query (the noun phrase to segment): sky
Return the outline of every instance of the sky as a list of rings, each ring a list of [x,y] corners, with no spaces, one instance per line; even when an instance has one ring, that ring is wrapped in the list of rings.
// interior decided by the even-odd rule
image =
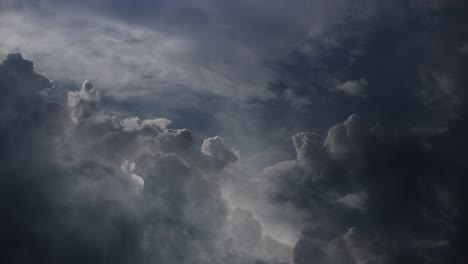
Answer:
[[[200,0],[35,0],[0,0],[0,170],[0,263],[52,263],[279,264],[462,264],[467,259],[468,215],[467,201],[468,106],[466,98],[468,55],[468,7],[463,0],[249,0],[230,1]]]

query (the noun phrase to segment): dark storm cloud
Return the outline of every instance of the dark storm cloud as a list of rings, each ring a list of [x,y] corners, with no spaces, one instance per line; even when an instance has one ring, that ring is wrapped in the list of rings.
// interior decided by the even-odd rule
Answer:
[[[122,119],[102,113],[99,104],[101,96],[92,82],[85,81],[80,90],[68,92],[67,102],[54,103],[48,95],[53,85],[48,79],[34,72],[32,62],[24,59],[20,54],[10,54],[0,66],[0,86],[3,94],[1,104],[1,166],[0,170],[1,192],[1,263],[67,262],[72,263],[147,263],[152,261],[166,263],[255,263],[259,261],[277,263],[278,256],[271,250],[267,253],[263,240],[268,240],[268,248],[289,248],[269,237],[265,237],[263,231],[250,212],[241,211],[252,218],[239,222],[235,213],[231,222],[231,208],[221,194],[220,171],[238,160],[238,152],[226,147],[221,137],[208,138],[198,149],[194,144],[189,130],[168,128],[170,121],[166,119],[141,119],[135,116]],[[243,234],[256,229],[255,238],[244,241]],[[250,251],[244,245],[259,243],[257,251]]]
[[[467,257],[462,245],[466,244],[466,188],[468,184],[465,178],[468,145],[465,139],[467,114],[465,91],[468,83],[464,71],[468,63],[464,47],[468,41],[467,5],[460,1],[388,1],[380,6],[361,1],[355,4],[337,25],[306,40],[303,49],[294,52],[277,67],[276,79],[268,88],[278,95],[274,100],[254,101],[264,106],[263,119],[267,131],[304,131],[293,136],[292,141],[296,154],[295,160],[281,162],[240,183],[237,191],[245,197],[236,197],[239,202],[252,203],[262,221],[283,221],[303,230],[302,238],[297,242],[294,251],[294,263],[462,263]],[[278,213],[278,209],[267,208],[267,203],[282,207],[286,213]],[[258,193],[270,193],[269,201],[260,199]]]
[[[327,112],[334,123],[352,113],[369,116],[376,121],[390,121],[401,122],[404,114],[407,123],[422,125],[437,116],[443,124],[444,120],[452,118],[462,110],[463,82],[462,65],[466,64],[467,57],[459,50],[466,44],[468,31],[464,14],[465,6],[457,1],[449,1],[444,4],[440,1],[431,1],[436,7],[431,8],[432,4],[425,5],[425,1],[388,1],[381,6],[371,5],[372,1],[360,1],[353,4],[336,25],[310,37],[303,45],[303,49],[293,53],[277,68],[277,81],[272,82],[269,89],[275,93],[287,103],[289,93],[309,103],[303,106],[303,111],[308,111],[313,118],[321,120],[317,113]],[[303,120],[302,124],[311,123]]]
[[[298,225],[303,231],[302,237],[295,246],[294,257],[296,263],[449,263],[462,263],[466,256],[462,245],[466,244],[466,198],[465,161],[468,157],[465,137],[467,116],[465,90],[468,83],[463,70],[468,64],[468,58],[463,50],[468,40],[468,22],[465,15],[468,6],[459,1],[389,1],[378,6],[369,1],[360,1],[355,4],[337,26],[311,37],[304,42],[304,48],[293,53],[277,68],[277,80],[271,83],[269,89],[278,95],[276,99],[263,101],[265,107],[264,118],[272,130],[286,127],[289,132],[300,130],[314,131],[297,133],[292,139],[297,155],[296,160],[280,162],[249,180],[241,188],[250,185],[253,191],[270,193],[270,204],[282,206],[289,214],[291,206],[295,207],[294,219],[288,219],[275,209],[259,210],[260,218],[275,215],[278,222],[282,217],[292,225]]]
[[[461,156],[450,153],[461,146],[453,145],[447,149],[446,143],[439,144],[440,138],[449,138],[454,135],[429,136],[422,139],[419,135],[410,132],[403,135],[401,130],[392,131],[370,126],[353,135],[353,126],[348,125],[353,116],[346,121],[331,128],[322,143],[317,135],[309,133],[302,133],[292,137],[298,153],[296,161],[280,163],[265,170],[264,176],[271,185],[270,189],[271,201],[280,206],[288,207],[292,203],[298,212],[302,212],[307,220],[302,237],[295,246],[295,263],[307,263],[311,261],[321,261],[327,263],[344,263],[336,259],[335,244],[338,239],[346,239],[347,249],[339,249],[358,264],[373,260],[377,263],[449,263],[463,259],[465,253],[461,249],[465,227],[466,209],[463,202],[466,198],[463,190],[467,183],[464,179],[466,153]]]
[[[466,178],[468,151],[465,96],[468,35],[466,8],[461,1],[338,1],[328,4],[323,2],[241,1],[226,4],[218,1],[50,1],[33,5],[28,1],[9,1],[14,11],[3,16],[3,51],[19,47],[25,50],[55,50],[34,56],[55,65],[55,71],[70,78],[86,79],[90,75],[108,89],[101,95],[89,81],[73,92],[57,92],[46,78],[33,72],[32,63],[12,54],[0,67],[1,87],[5,94],[1,101],[1,208],[7,217],[2,219],[3,262],[90,262],[145,263],[151,261],[167,263],[357,263],[463,263],[467,235]],[[275,96],[263,98],[266,87],[242,85],[256,79],[271,80],[267,90]],[[289,53],[264,79],[264,64],[281,58]],[[160,87],[155,100],[136,88]],[[117,100],[109,95],[113,82],[119,89]],[[159,110],[172,119],[152,118]],[[46,12],[59,20],[43,22]],[[36,6],[40,19],[28,17]],[[239,102],[233,96],[256,99]],[[171,128],[187,125],[195,131]],[[241,154],[229,147],[234,141]],[[54,14],[58,9],[69,17]],[[265,164],[275,164],[257,172]],[[224,140],[215,136],[221,130]]]

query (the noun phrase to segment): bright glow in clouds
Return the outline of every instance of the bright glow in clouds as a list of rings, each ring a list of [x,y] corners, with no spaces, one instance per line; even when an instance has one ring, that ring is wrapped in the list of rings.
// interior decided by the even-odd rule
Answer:
[[[236,71],[222,66],[223,62],[205,58],[202,51],[196,49],[192,40],[179,35],[169,34],[153,29],[133,25],[103,17],[75,15],[69,13],[65,16],[55,15],[38,17],[14,12],[7,12],[0,15],[0,53],[20,52],[37,63],[36,68],[41,72],[51,75],[57,80],[68,80],[73,75],[72,81],[91,79],[108,94],[122,98],[141,95],[156,94],[165,89],[181,88],[195,90],[204,90],[218,94],[243,98],[258,95],[263,96],[267,94],[264,88],[268,77],[254,62],[237,67],[251,73],[256,72],[255,81],[236,78]]]

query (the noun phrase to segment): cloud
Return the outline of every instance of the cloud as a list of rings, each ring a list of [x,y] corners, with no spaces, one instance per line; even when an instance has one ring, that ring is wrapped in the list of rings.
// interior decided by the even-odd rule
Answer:
[[[97,104],[100,100],[99,94],[97,90],[91,82],[85,81],[82,85],[81,90],[77,92],[68,92],[68,106],[71,110],[71,117],[74,122],[79,122],[79,119],[85,119],[91,117],[97,110]]]
[[[354,114],[349,116],[347,120],[340,124],[335,125],[328,130],[327,135],[324,141],[324,145],[326,148],[334,158],[346,158],[352,155],[357,155],[359,151],[359,142],[362,138],[365,132],[362,126],[361,121],[359,116]]]
[[[238,221],[239,212],[252,216],[248,211],[232,210],[221,194],[222,183],[216,175],[237,160],[237,153],[226,146],[220,137],[207,138],[200,148],[195,147],[188,130],[168,128],[170,121],[166,119],[142,119],[135,117],[121,119],[107,115],[101,110],[99,93],[92,83],[85,81],[79,91],[68,92],[68,102],[54,103],[43,91],[53,85],[46,78],[34,72],[32,61],[24,60],[20,54],[10,54],[0,66],[0,86],[4,92],[1,106],[2,118],[0,122],[2,148],[0,155],[2,166],[0,176],[2,201],[0,209],[6,215],[0,220],[2,253],[0,257],[2,263],[62,262],[75,263],[98,263],[102,262],[125,263],[146,263],[150,261],[169,263],[251,263],[276,259],[278,255],[270,256],[262,244],[260,252],[248,251],[251,241],[242,239],[233,245],[232,241],[257,228],[257,241],[264,241],[263,231],[252,217],[246,221]],[[285,248],[270,237],[269,245]]]
[[[144,182],[143,178],[132,172],[134,172],[136,165],[136,164],[127,160],[124,160],[122,163],[121,167],[122,171],[123,171],[128,174],[128,175],[134,182],[139,188],[144,188]]]
[[[350,81],[352,80],[350,80],[342,83],[338,85],[333,89],[331,90],[342,92],[346,94],[351,96],[355,96],[364,97],[365,95],[368,84],[367,80],[364,78],[360,78],[362,79]]]
[[[326,162],[327,157],[326,151],[322,144],[322,140],[319,135],[313,133],[307,132],[302,132],[297,134],[292,137],[293,141],[297,154],[297,161],[298,165],[304,168],[308,171],[310,171],[315,179],[319,179],[322,178],[324,169],[323,167]]]
[[[296,46],[296,41],[302,38],[312,23],[317,27],[332,22],[324,13],[335,14],[341,1],[300,1],[286,5],[281,1],[246,1],[238,1],[234,3],[221,3],[217,1],[201,1],[185,0],[179,3],[165,0],[151,1],[144,0],[132,1],[66,1],[47,0],[41,2],[23,0],[12,2],[3,0],[0,35],[4,40],[0,48],[0,53],[19,52],[26,54],[38,64],[41,71],[53,74],[57,80],[71,79],[76,82],[87,78],[91,79],[105,92],[120,98],[126,98],[138,95],[155,95],[174,88],[208,92],[241,100],[272,95],[264,88],[272,76],[269,64]],[[133,86],[132,92],[127,91],[126,86]],[[245,19],[238,19],[241,14]]]
[[[259,173],[247,175],[238,185],[231,199],[241,204],[252,204],[259,219],[268,219],[295,240],[295,257],[297,263],[442,263],[464,259],[466,255],[463,250],[466,214],[464,187],[467,183],[463,176],[466,154],[466,99],[463,92],[468,80],[459,69],[466,68],[468,61],[460,52],[467,39],[465,5],[453,2],[446,4],[439,1],[426,5],[412,1],[392,1],[377,4],[364,1],[351,4],[347,14],[336,26],[317,33],[311,32],[310,38],[304,41],[304,48],[290,53],[275,70],[275,80],[270,83],[269,90],[278,96],[262,101],[264,109],[263,118],[269,129],[265,134],[285,132],[293,136],[289,155],[273,160],[270,165]],[[341,84],[349,92],[355,92],[356,97],[334,89]],[[307,103],[298,108],[296,102],[288,94]],[[337,80],[348,80],[337,84]],[[431,253],[431,247],[438,248]]]
[[[458,221],[464,217],[457,213],[463,206],[458,202],[442,204],[440,199],[429,194],[437,191],[442,176],[437,171],[447,168],[446,162],[454,158],[440,156],[446,146],[439,145],[430,139],[439,138],[440,134],[421,138],[413,134],[412,130],[393,130],[388,127],[370,126],[365,124],[359,116],[351,115],[342,123],[332,126],[328,131],[325,139],[321,139],[320,135],[308,132],[299,133],[292,138],[297,154],[296,160],[281,162],[266,169],[258,178],[270,186],[267,190],[256,189],[269,195],[269,202],[280,208],[292,207],[296,218],[302,218],[303,222],[295,220],[288,223],[302,223],[295,227],[302,229],[302,236],[295,245],[294,254],[295,263],[307,263],[311,261],[326,263],[404,263],[408,261],[442,263],[451,252],[459,258],[458,248],[446,240],[454,235],[447,227],[460,230],[465,227]],[[416,246],[427,237],[436,244],[440,241],[444,241],[434,254],[429,253],[432,243],[424,244],[423,249]],[[449,178],[456,179],[460,177],[461,167],[452,168]],[[446,216],[439,220],[428,215],[436,216],[441,213]],[[432,145],[430,150],[423,146],[428,143]],[[398,217],[398,222],[392,221],[391,217]],[[453,191],[457,188],[445,186]],[[444,222],[444,226],[439,226],[440,221]]]
[[[327,263],[327,257],[324,249],[325,245],[324,245],[318,241],[310,240],[305,240],[301,239],[296,245],[294,253],[294,263],[299,264],[303,264],[308,263],[312,261],[319,263]]]
[[[356,140],[360,140],[360,133],[365,133],[363,128],[361,132],[357,129],[359,116],[351,115],[344,123],[336,125],[330,128],[325,139],[314,133],[308,132],[298,133],[292,137],[297,154],[296,160],[281,162],[264,170],[264,176],[267,181],[273,182],[272,195],[278,198],[279,203],[293,201],[297,205],[299,210],[305,209],[314,216],[320,222],[320,218],[326,215],[325,211],[330,210],[335,210],[334,205],[337,200],[351,208],[358,208],[364,205],[365,201],[364,195],[345,193],[336,198],[336,193],[342,192],[347,187],[345,177],[352,177],[352,172],[341,171],[339,167],[344,165],[352,168],[354,163],[358,162],[356,153],[351,151],[352,146],[356,145]],[[343,129],[343,133],[337,131]]]
[[[230,163],[234,162],[238,160],[239,153],[233,149],[229,149],[225,147],[223,139],[218,136],[206,139],[205,139],[201,147],[201,153],[205,155],[205,159],[208,163],[207,165],[216,169],[222,168],[226,165]]]
[[[171,122],[170,120],[164,118],[150,119],[141,120],[140,118],[136,117],[130,117],[128,118],[124,118],[120,123],[123,128],[124,133],[125,132],[131,132],[138,131],[146,129],[165,130],[166,128]]]
[[[340,203],[347,207],[355,209],[364,210],[367,200],[367,194],[363,192],[358,192],[360,193],[350,193],[343,196],[336,200],[336,202]]]
[[[285,96],[287,101],[294,107],[299,110],[301,110],[303,109],[307,106],[311,104],[311,102],[308,98],[299,96],[296,94],[294,90],[290,89],[286,89],[285,92]]]
[[[241,89],[242,93],[236,95],[241,97],[263,94],[260,90],[261,82],[267,78],[268,73],[257,65],[240,65],[238,74],[245,75],[241,71],[242,67],[249,68],[259,74],[255,81],[237,76],[234,71],[226,71],[212,64],[221,63],[207,58],[197,58],[201,54],[190,39],[138,25],[133,25],[109,18],[92,16],[68,15],[64,17],[57,14],[54,20],[18,12],[2,13],[0,36],[4,36],[5,40],[0,47],[0,52],[4,54],[14,51],[25,53],[39,63],[40,71],[53,73],[56,80],[77,82],[88,77],[104,88],[105,92],[120,98],[126,98],[139,95],[155,94],[173,87],[198,91],[207,91],[217,94],[234,96],[231,88]],[[129,85],[135,87],[130,94],[125,88]],[[41,35],[35,34],[41,30]]]
[[[284,96],[286,90],[302,100],[310,102],[300,110],[308,113],[308,117],[302,118],[299,130],[307,130],[306,127],[321,129],[351,113],[367,116],[373,115],[374,121],[387,122],[396,122],[404,115],[415,121],[413,126],[426,126],[437,117],[441,128],[450,120],[460,118],[456,114],[461,112],[460,97],[462,99],[464,78],[460,70],[466,63],[466,57],[460,55],[460,49],[465,43],[467,32],[463,25],[467,23],[459,11],[465,7],[459,1],[433,1],[423,4],[418,1],[390,1],[378,4],[367,1],[347,2],[347,9],[335,24],[316,32],[312,31],[302,43],[303,48],[287,55],[276,68],[268,89],[278,96],[266,103],[272,106],[282,103],[294,109],[294,103]],[[428,22],[429,17],[436,17],[441,20]],[[316,122],[328,123],[317,128]],[[398,102],[399,107],[393,107],[391,102]],[[328,113],[326,118],[319,114]],[[445,35],[441,32],[452,32]]]
[[[164,1],[120,1],[110,8],[108,1],[74,3],[42,1],[37,7],[51,7],[51,3],[61,5],[46,16],[43,9],[28,8],[27,1],[15,2],[16,10],[2,15],[4,39],[0,51],[21,50],[36,60],[40,70],[58,78],[53,82],[34,72],[33,64],[18,54],[9,55],[0,68],[0,85],[5,95],[0,99],[1,178],[0,207],[6,216],[0,228],[5,235],[3,262],[90,262],[145,263],[151,261],[167,263],[246,263],[291,262],[302,263],[453,263],[466,258],[466,165],[466,105],[464,92],[467,82],[463,69],[468,62],[459,49],[467,44],[465,6],[439,1],[391,1],[385,2],[345,1],[343,12],[322,12],[334,21],[332,27],[311,23],[312,7],[301,0],[285,7],[275,0],[267,6],[264,1],[224,3],[186,1],[177,4]],[[92,80],[102,93],[88,83],[76,89],[63,79]],[[277,96],[240,102],[235,99],[263,96],[265,91]],[[292,50],[271,72],[268,64]],[[155,118],[154,113],[171,118]],[[263,85],[273,78],[268,88]]]

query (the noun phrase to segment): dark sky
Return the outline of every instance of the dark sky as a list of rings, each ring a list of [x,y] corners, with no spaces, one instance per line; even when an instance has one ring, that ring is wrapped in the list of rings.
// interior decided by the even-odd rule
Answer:
[[[467,259],[468,215],[467,201],[468,113],[466,96],[468,60],[468,6],[461,0],[293,0],[247,0],[231,1],[199,0],[111,0],[91,1],[28,0],[0,1],[0,135],[0,263],[63,263],[268,264],[462,264]]]

